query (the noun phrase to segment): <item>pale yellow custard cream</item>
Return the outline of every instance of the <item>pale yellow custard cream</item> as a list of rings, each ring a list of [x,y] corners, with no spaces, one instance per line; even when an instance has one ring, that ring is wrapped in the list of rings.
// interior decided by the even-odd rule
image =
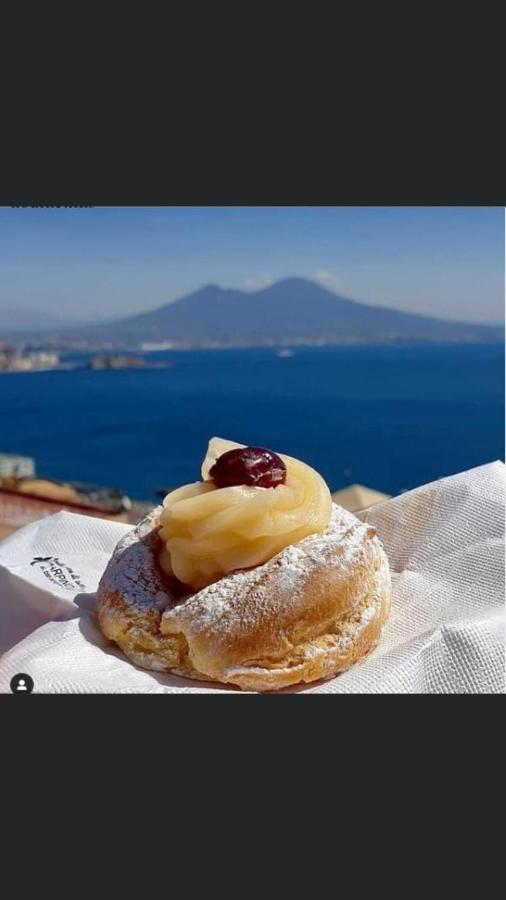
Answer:
[[[218,457],[229,450],[246,446],[214,437],[210,442],[202,470],[203,481],[186,485],[170,493],[165,497],[160,518],[160,536],[165,545],[158,559],[162,570],[195,589],[199,589],[238,569],[249,568],[266,562],[286,547],[311,534],[323,532],[329,524],[332,506],[330,492],[323,478],[306,463],[278,453],[286,467],[286,481],[274,487],[265,487],[238,485],[219,488],[209,479],[209,471]]]

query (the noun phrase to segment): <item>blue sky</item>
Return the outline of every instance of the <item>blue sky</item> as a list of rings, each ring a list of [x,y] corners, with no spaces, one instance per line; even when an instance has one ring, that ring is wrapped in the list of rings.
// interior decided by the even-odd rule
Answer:
[[[375,304],[452,319],[498,323],[504,321],[504,211],[498,208],[458,207],[248,207],[126,208],[82,209],[0,209],[0,310],[22,306],[76,319],[114,317],[154,308],[210,282],[250,290],[289,275],[315,278],[343,295]]]

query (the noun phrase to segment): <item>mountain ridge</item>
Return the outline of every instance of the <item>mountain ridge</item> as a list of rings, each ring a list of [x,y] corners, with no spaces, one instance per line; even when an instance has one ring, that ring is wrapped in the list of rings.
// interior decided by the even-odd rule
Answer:
[[[65,335],[97,342],[103,341],[139,347],[142,343],[171,341],[177,346],[252,346],[292,344],[373,342],[385,343],[402,340],[455,341],[489,341],[502,339],[501,326],[451,321],[421,314],[405,312],[344,297],[309,279],[290,277],[255,291],[226,288],[210,283],[178,299],[149,311],[135,314],[111,322],[64,329]]]

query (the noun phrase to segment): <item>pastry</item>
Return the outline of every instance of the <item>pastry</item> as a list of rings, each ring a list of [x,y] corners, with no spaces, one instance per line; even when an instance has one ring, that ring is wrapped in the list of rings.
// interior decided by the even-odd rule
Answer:
[[[202,468],[202,480],[167,494],[162,504],[119,542],[101,579],[96,598],[97,621],[105,636],[116,643],[130,660],[144,668],[175,673],[188,678],[225,683],[250,691],[269,691],[333,676],[363,658],[377,643],[390,606],[390,576],[387,558],[374,529],[332,502],[327,485],[315,470],[297,459],[213,437]]]

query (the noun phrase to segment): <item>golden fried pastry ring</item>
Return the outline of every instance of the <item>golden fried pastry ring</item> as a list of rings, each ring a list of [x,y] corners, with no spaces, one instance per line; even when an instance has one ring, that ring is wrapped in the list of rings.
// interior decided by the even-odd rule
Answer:
[[[334,503],[328,529],[285,548],[266,563],[251,569],[237,571],[196,592],[182,594],[160,568],[157,559],[160,550],[159,521],[160,506],[119,542],[99,584],[96,602],[98,623],[105,636],[116,643],[130,660],[143,668],[180,675],[188,678],[225,683],[251,691],[269,691],[336,675],[364,657],[377,643],[390,606],[390,576],[387,558],[374,530]]]

